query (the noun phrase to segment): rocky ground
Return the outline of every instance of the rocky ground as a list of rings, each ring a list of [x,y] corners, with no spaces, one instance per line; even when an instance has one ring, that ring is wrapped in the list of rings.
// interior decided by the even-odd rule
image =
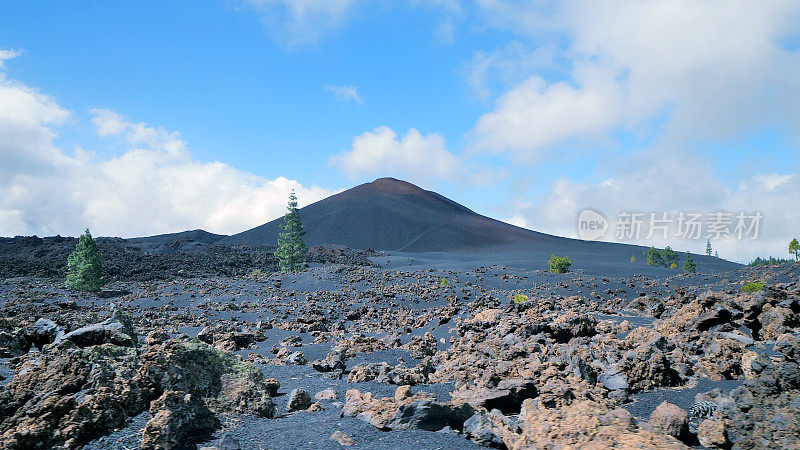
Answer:
[[[0,278],[0,448],[129,448],[158,449],[211,447],[223,449],[338,448],[608,448],[800,448],[800,267],[793,265],[690,275],[664,270],[662,276],[645,276],[623,271],[601,275],[580,272],[557,275],[519,263],[449,259],[447,255],[371,254],[366,265],[341,264],[342,250],[325,250],[313,267],[296,275],[243,269],[231,275],[138,278],[119,277],[99,296],[67,292],[57,278],[23,276]],[[748,281],[762,281],[766,288],[750,295],[739,288]]]

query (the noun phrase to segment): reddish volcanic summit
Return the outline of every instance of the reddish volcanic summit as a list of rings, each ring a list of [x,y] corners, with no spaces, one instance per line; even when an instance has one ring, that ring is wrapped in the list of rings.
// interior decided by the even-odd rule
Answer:
[[[458,250],[519,243],[530,243],[539,239],[549,240],[554,237],[521,228],[480,215],[459,204],[436,193],[422,189],[410,183],[392,178],[381,178],[370,183],[365,183],[302,208],[300,212],[307,232],[306,241],[309,245],[341,245],[353,248],[372,248],[378,250],[398,250],[416,252]],[[221,240],[221,244],[272,245],[277,240],[282,217],[268,223]]]

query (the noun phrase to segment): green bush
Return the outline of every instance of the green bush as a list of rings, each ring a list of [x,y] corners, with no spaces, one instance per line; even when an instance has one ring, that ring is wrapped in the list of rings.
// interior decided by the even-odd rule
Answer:
[[[653,266],[671,267],[674,263],[676,266],[679,259],[679,254],[668,246],[661,250],[651,247],[647,252],[647,264]]]
[[[673,270],[677,269],[677,264],[673,262],[674,263],[670,264],[669,268]]]
[[[572,264],[572,260],[567,257],[559,257],[551,253],[551,257],[548,262],[551,272],[558,273],[564,273],[568,272],[570,267]]]
[[[633,263],[637,262],[637,258],[635,256],[631,256],[630,258],[630,262]]]
[[[92,292],[99,292],[102,286],[106,283],[103,277],[102,259],[95,242],[90,233],[89,229],[86,229],[85,234],[80,237],[76,248],[68,258],[68,273],[66,279],[67,286],[74,289]]]
[[[741,288],[744,292],[751,293],[760,291],[763,287],[763,283],[757,282],[749,282],[741,287]]]
[[[514,303],[515,303],[519,304],[527,302],[529,299],[529,297],[523,294],[515,294],[513,299]]]
[[[445,287],[449,286],[449,282],[446,278],[442,278],[440,284],[441,287]]]
[[[647,265],[654,266],[666,266],[659,250],[653,247],[651,247],[647,252],[647,260],[646,258]]]

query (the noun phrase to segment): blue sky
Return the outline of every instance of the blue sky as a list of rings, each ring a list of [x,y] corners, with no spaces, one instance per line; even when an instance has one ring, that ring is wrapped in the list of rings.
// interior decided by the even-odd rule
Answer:
[[[788,1],[758,5],[736,4],[721,13],[712,1],[593,2],[576,0],[533,2],[505,0],[371,1],[355,0],[222,0],[205,2],[0,2],[0,108],[0,155],[8,168],[0,171],[0,187],[13,193],[0,202],[0,235],[75,233],[89,224],[96,234],[130,236],[200,228],[231,234],[279,216],[289,189],[296,188],[303,203],[381,176],[401,177],[450,197],[483,214],[545,232],[574,237],[577,211],[589,206],[612,218],[620,211],[764,211],[763,235],[755,242],[719,241],[721,254],[737,260],[770,253],[782,256],[784,244],[798,231],[798,122],[800,111],[799,5]],[[637,242],[700,252],[706,241]]]

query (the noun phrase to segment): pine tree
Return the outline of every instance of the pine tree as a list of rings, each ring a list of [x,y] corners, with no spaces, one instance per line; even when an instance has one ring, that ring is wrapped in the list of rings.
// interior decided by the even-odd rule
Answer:
[[[794,253],[796,260],[797,262],[798,260],[798,256],[800,253],[800,243],[797,238],[794,238],[790,243],[788,249],[790,254]]]
[[[305,269],[305,260],[307,251],[307,247],[303,239],[305,233],[297,206],[297,198],[293,190],[290,194],[287,209],[288,211],[284,217],[284,224],[280,225],[284,231],[279,235],[278,244],[275,254],[279,262],[281,272],[299,271]]]
[[[647,252],[647,260],[646,258],[647,265],[654,266],[666,266],[664,259],[662,257],[661,252],[653,247],[651,247]]]
[[[696,264],[693,260],[690,254],[687,251],[685,262],[683,268],[685,272],[694,273],[696,269]]]
[[[84,235],[80,236],[76,249],[68,256],[68,273],[66,279],[66,283],[70,288],[93,292],[98,292],[105,283],[103,276],[102,261],[96,243],[92,237],[88,228],[87,228]]]
[[[712,247],[710,241],[711,240],[707,240],[706,250],[706,254],[709,256],[713,255],[712,254]]]

